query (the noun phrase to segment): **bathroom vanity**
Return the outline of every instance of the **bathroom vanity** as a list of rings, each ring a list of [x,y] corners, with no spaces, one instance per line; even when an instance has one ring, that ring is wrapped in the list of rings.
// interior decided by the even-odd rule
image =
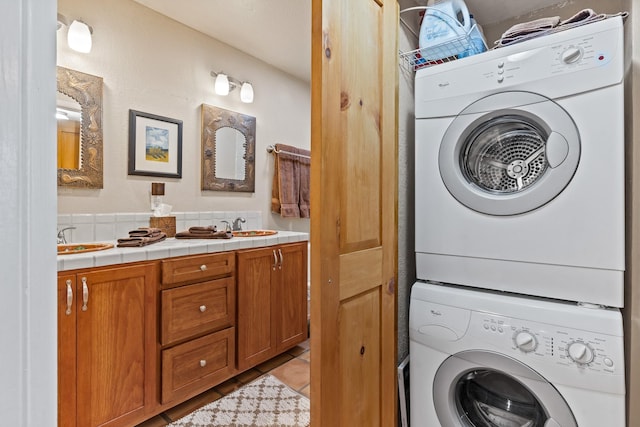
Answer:
[[[66,426],[130,426],[135,425],[289,349],[307,338],[307,233],[280,232],[269,237],[182,241],[171,239],[142,248],[116,248],[88,254],[58,256],[58,383],[59,387],[58,424]]]

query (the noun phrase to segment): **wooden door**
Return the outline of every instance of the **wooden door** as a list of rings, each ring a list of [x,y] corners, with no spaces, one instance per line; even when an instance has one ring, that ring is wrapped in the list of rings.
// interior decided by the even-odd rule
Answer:
[[[76,301],[76,276],[72,274],[60,274],[58,278],[58,312],[57,316],[58,322],[58,426],[76,427],[76,383],[77,379],[76,370],[76,314],[77,308]]]
[[[155,352],[157,335],[157,270],[154,264],[101,269],[77,275],[76,281],[77,351],[77,426],[126,426],[142,420],[157,400],[156,395],[157,356]]]
[[[274,306],[276,300],[273,296],[272,275],[276,275],[278,262],[277,253],[273,248],[238,251],[237,256],[237,347],[238,369],[243,370],[268,359],[276,354],[276,346]]]
[[[311,254],[312,258],[311,309],[311,414],[313,426],[394,426],[397,422],[397,314],[396,290],[397,260],[397,42],[398,6],[396,0],[312,0],[312,115]]]
[[[276,281],[277,323],[276,337],[277,341],[277,353],[305,340],[307,336],[307,242],[278,247],[278,255],[282,254],[281,261],[278,267],[278,280]]]

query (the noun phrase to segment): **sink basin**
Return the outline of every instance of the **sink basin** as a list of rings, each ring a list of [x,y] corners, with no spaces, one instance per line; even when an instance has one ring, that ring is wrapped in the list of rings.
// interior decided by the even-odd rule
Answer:
[[[273,235],[277,233],[277,231],[273,230],[247,230],[245,231],[233,231],[233,236],[238,237],[257,237]]]
[[[57,255],[74,254],[97,251],[113,248],[114,246],[113,244],[105,243],[101,243],[91,244],[88,243],[84,244],[57,244]]]

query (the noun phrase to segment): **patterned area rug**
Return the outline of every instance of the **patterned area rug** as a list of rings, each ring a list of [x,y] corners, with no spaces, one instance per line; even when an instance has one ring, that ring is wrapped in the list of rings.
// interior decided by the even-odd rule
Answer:
[[[310,403],[308,398],[297,393],[275,378],[267,374],[226,396],[211,403],[172,423],[168,427],[238,427],[263,426],[276,427],[280,426],[305,427],[310,426]]]

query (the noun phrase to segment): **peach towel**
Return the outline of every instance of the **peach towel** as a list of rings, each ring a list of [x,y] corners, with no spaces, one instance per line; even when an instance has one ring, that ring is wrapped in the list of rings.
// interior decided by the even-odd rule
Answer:
[[[301,157],[300,155],[310,157],[310,151],[283,144],[275,144],[276,151],[286,151],[284,152],[276,153],[276,157],[274,169],[274,175],[272,187],[272,213],[279,213],[282,217],[297,218],[310,218],[310,158]]]

